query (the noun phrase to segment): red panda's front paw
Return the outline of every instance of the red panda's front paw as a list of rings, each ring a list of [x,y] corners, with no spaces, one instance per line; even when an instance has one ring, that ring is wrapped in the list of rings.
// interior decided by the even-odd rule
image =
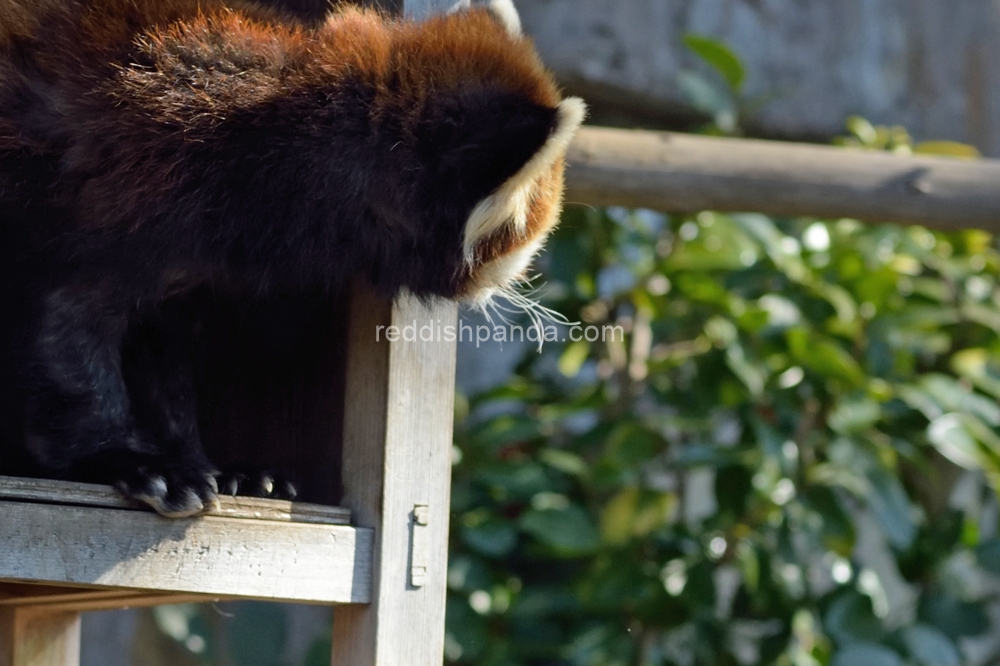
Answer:
[[[140,465],[118,480],[115,486],[127,498],[137,500],[149,505],[161,515],[171,518],[182,518],[218,508],[218,488],[215,478],[215,470],[199,466],[193,467],[178,463],[167,463],[158,461]]]

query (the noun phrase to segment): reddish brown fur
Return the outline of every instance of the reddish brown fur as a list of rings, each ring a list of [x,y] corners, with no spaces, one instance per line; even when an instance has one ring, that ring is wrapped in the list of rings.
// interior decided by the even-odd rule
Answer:
[[[530,44],[481,9],[416,24],[357,9],[340,10],[323,23],[308,24],[240,0],[0,0],[0,285],[0,378],[13,386],[0,403],[13,413],[11,435],[0,432],[0,465],[11,445],[23,460],[29,451],[47,474],[115,484],[167,515],[188,515],[216,497],[212,469],[199,440],[186,290],[202,287],[240,299],[340,291],[362,278],[388,298],[406,290],[420,297],[464,298],[481,304],[516,279],[559,214],[563,173],[562,153],[584,112],[580,100],[562,100]]]
[[[524,40],[498,29],[487,11],[474,11],[465,16],[443,15],[421,24],[390,20],[373,10],[343,9],[317,27],[304,26],[261,6],[218,0],[159,0],[153,3],[130,0],[94,0],[78,15],[72,2],[41,0],[28,9],[25,0],[7,0],[0,5],[0,48],[31,42],[45,44],[36,57],[48,76],[59,77],[75,71],[80,86],[98,86],[81,94],[106,92],[120,104],[141,106],[152,121],[168,129],[182,124],[187,141],[198,141],[233,111],[320,87],[334,88],[352,76],[376,91],[371,110],[373,121],[390,116],[406,130],[413,128],[430,96],[473,76],[491,80],[543,106],[554,107],[560,102],[559,93],[534,51],[517,43]],[[82,197],[94,210],[82,219],[107,224],[132,225],[139,215],[121,214],[132,207],[122,205],[121,190],[132,192],[136,207],[155,189],[167,190],[177,166],[168,156],[181,153],[174,143],[180,134],[164,131],[154,144],[141,128],[115,127],[130,150],[117,156],[120,178],[101,180],[116,187],[113,195],[98,188]],[[0,148],[12,141],[22,148],[26,140],[0,128]],[[179,94],[174,80],[179,71],[190,77],[187,90]],[[108,126],[80,127],[81,133],[94,132],[104,136]],[[117,76],[102,82],[99,75],[109,67],[117,68]],[[134,38],[132,24],[156,26]],[[115,201],[119,214],[104,210],[103,201]],[[177,21],[197,9],[197,19]],[[490,254],[506,252],[507,242]],[[226,33],[225,44],[217,36]]]

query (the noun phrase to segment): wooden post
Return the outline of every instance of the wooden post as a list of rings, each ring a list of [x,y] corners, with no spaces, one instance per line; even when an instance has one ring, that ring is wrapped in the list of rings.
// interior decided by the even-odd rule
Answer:
[[[0,607],[0,666],[80,666],[80,613],[72,611],[54,611],[41,607]]]
[[[427,306],[407,295],[387,304],[366,287],[357,286],[349,308],[348,357],[345,382],[346,408],[344,419],[343,462],[344,506],[352,510],[357,526],[375,528],[372,604],[364,606],[344,606],[334,609],[332,666],[440,666],[443,659],[456,343],[441,339],[440,330],[457,324],[457,305],[446,301]],[[403,0],[403,14],[418,20],[461,4],[455,0]],[[385,336],[387,326],[396,326],[404,339],[389,343]]]
[[[455,343],[443,341],[443,328],[456,325],[457,306],[444,301],[427,307],[412,297],[401,297],[390,305],[363,286],[354,290],[349,316],[343,467],[344,505],[352,510],[357,526],[375,528],[372,604],[337,607],[334,613],[333,666],[440,666],[443,656],[455,360]],[[386,340],[387,327],[396,326],[400,339],[393,343]]]

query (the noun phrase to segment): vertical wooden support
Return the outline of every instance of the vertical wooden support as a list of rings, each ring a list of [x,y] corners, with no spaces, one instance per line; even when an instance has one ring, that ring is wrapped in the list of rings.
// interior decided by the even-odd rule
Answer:
[[[80,666],[80,613],[71,611],[51,611],[41,607],[0,606],[0,666]]]
[[[441,666],[443,654],[455,361],[455,341],[445,342],[445,326],[456,326],[457,306],[444,302],[427,307],[412,297],[400,297],[391,305],[362,286],[353,291],[349,323],[343,461],[344,505],[352,510],[356,525],[375,528],[372,604],[337,607],[334,614],[333,666]],[[398,341],[387,341],[388,326],[397,326]]]
[[[364,287],[355,287],[350,308],[342,473],[344,488],[343,505],[352,510],[357,526],[375,527],[375,552],[373,570],[373,602],[366,606],[339,606],[334,612],[332,666],[440,666],[443,660],[448,529],[450,510],[450,478],[456,343],[442,340],[438,330],[457,325],[457,305],[443,301],[427,308],[412,297],[399,297],[390,307]],[[418,20],[460,5],[468,5],[470,0],[402,0],[403,14]],[[416,327],[414,341],[387,342],[385,337],[376,340],[378,326]],[[431,327],[431,341],[422,340],[423,327]]]

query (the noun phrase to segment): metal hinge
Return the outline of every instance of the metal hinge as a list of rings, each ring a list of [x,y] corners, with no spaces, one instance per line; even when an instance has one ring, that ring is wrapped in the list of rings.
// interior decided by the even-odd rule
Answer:
[[[427,583],[428,567],[428,562],[430,554],[430,539],[429,532],[430,510],[428,505],[419,504],[414,506],[412,514],[410,573],[410,583],[412,587],[422,587]]]

